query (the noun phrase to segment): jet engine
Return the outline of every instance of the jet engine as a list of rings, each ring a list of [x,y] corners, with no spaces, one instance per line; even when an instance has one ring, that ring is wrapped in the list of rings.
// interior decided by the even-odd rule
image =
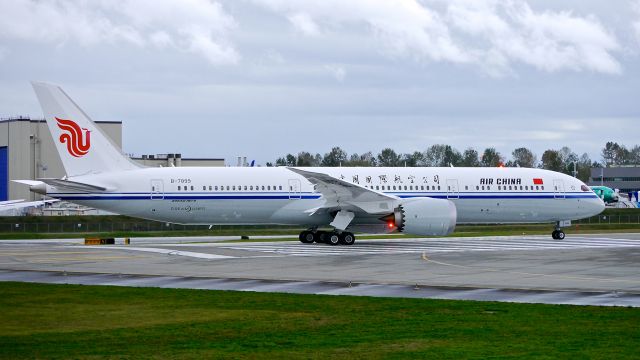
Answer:
[[[451,201],[443,199],[425,198],[413,198],[404,200],[395,210],[392,216],[393,225],[401,232],[416,235],[425,235],[442,236],[450,234],[454,231],[457,219],[457,212],[455,204]]]

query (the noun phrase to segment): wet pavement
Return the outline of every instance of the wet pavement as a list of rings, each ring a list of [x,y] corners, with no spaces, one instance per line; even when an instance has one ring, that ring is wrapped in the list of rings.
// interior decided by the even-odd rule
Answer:
[[[381,240],[360,240],[353,246],[331,246],[323,244],[303,244],[291,241],[229,242],[227,238],[173,238],[131,239],[131,245],[99,246],[85,246],[77,239],[0,241],[0,281],[19,281],[51,283],[229,290],[341,295],[451,299],[587,305],[640,306],[640,234],[569,235],[564,241],[553,240],[546,236],[528,236],[420,239],[392,238]]]

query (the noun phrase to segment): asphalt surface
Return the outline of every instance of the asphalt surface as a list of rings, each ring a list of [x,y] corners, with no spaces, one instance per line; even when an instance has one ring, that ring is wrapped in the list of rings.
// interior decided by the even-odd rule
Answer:
[[[0,281],[28,281],[32,282],[209,289],[343,295],[481,300],[584,305],[640,306],[640,234],[600,234],[596,235],[569,235],[563,241],[553,240],[548,236],[532,236],[420,239],[392,238],[381,240],[358,240],[354,246],[333,246],[322,244],[302,244],[296,241],[271,241],[266,236],[259,242],[228,242],[229,238],[174,238],[132,239],[131,245],[99,246],[84,246],[79,239],[31,240],[0,240]]]

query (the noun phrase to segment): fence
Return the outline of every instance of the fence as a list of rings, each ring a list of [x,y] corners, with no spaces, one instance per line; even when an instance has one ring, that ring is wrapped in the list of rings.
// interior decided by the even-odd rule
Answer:
[[[18,222],[8,223],[9,222],[0,223],[0,233],[14,233],[18,232],[31,233],[95,233],[118,232],[154,232],[177,231],[193,231],[250,230],[287,230],[301,228],[297,226],[252,225],[217,225],[210,227],[207,225],[185,225],[164,223],[149,221],[145,222],[79,222],[75,223],[65,222],[29,223]],[[579,220],[572,221],[572,224],[577,225],[620,224],[640,224],[640,214],[629,214],[627,215],[601,215]]]
[[[295,229],[300,228],[291,226],[255,225],[218,225],[210,227],[207,225],[186,225],[152,222],[122,222],[100,223],[85,223],[81,222],[75,223],[63,222],[57,223],[53,222],[45,223],[27,223],[16,222],[12,223],[0,223],[0,233],[14,233],[18,232],[31,233],[94,233],[117,232],[148,232],[181,231],[201,231],[240,230],[254,230],[275,229],[282,230]]]

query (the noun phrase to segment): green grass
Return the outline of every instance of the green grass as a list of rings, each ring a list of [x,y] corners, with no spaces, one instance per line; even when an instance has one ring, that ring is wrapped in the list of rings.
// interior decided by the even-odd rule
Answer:
[[[83,238],[88,237],[118,238],[171,237],[218,236],[249,236],[250,240],[241,241],[275,241],[292,239],[271,239],[257,240],[250,237],[261,235],[296,235],[303,229],[285,228],[268,229],[260,228],[246,228],[242,229],[176,231],[143,231],[95,232],[38,233],[32,232],[22,232],[0,233],[0,240],[21,239]],[[457,226],[455,232],[449,237],[501,236],[540,235],[550,235],[553,228],[552,224],[523,224],[519,225],[463,225]],[[564,229],[567,235],[612,232],[622,233],[627,232],[640,232],[640,224],[580,224]],[[366,236],[367,239],[385,239],[390,237],[385,235],[378,235],[374,236]],[[400,239],[404,237],[414,238],[424,236],[404,235],[399,235],[392,237]],[[360,238],[365,238],[361,235],[356,235]]]
[[[640,339],[640,310],[632,308],[591,307],[480,302],[281,294],[169,289],[11,283],[0,283],[0,358],[185,358],[240,358],[263,359],[295,358],[316,359],[339,358],[384,359],[405,358],[454,359],[467,358],[517,359],[526,358],[546,359],[569,358],[637,358]]]
[[[23,217],[0,217],[0,240],[7,239],[37,239],[99,237],[173,237],[196,236],[224,236],[289,235],[297,235],[303,228],[292,226],[245,226],[217,225],[211,230],[206,226],[193,226],[171,225],[177,228],[170,230],[165,230],[166,224],[117,215],[119,216],[76,216],[42,217],[29,216]],[[591,223],[579,224],[575,222],[573,226],[564,230],[568,235],[584,233],[611,232],[635,232],[640,231],[640,209],[606,209],[602,214],[591,219]],[[519,224],[517,225],[459,225],[451,236],[490,236],[550,234],[553,224]],[[99,232],[95,229],[110,229],[113,223],[118,231],[105,231]],[[51,232],[36,230],[51,229]],[[21,224],[17,231],[15,224]],[[126,228],[138,231],[122,230]],[[82,225],[79,229],[78,224]]]

